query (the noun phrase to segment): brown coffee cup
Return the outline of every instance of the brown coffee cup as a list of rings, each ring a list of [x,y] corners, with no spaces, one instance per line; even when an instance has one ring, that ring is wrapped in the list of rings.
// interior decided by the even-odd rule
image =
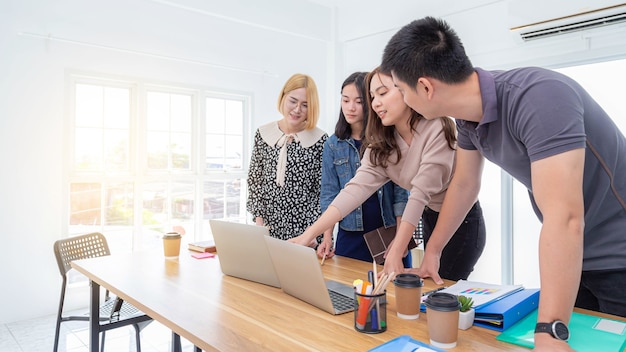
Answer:
[[[437,347],[446,349],[453,348],[457,345],[458,331],[458,324],[460,308],[460,304],[456,295],[439,292],[430,295],[425,301],[428,331],[431,345]]]
[[[179,233],[175,232],[169,232],[163,235],[163,245],[164,255],[166,259],[176,259],[179,257],[181,241],[181,237],[182,237]]]
[[[419,318],[421,299],[421,294],[423,283],[421,279],[418,275],[406,273],[396,275],[394,280],[396,303],[396,310],[397,316],[403,319],[413,320]]]

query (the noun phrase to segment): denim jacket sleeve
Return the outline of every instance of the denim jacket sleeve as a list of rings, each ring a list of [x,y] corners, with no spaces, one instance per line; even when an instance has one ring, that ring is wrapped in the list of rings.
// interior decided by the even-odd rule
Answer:
[[[393,206],[394,216],[398,217],[403,215],[408,199],[409,191],[403,188],[392,182],[394,199]]]
[[[341,186],[334,164],[334,152],[332,149],[332,143],[334,143],[335,138],[330,138],[325,141],[322,156],[322,174],[321,181],[320,204],[321,212],[324,213],[333,200],[341,190]]]

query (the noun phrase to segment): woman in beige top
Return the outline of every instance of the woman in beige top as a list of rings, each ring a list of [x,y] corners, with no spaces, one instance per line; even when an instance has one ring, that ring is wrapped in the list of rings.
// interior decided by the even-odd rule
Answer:
[[[367,76],[369,109],[369,115],[366,131],[367,148],[363,156],[361,166],[354,177],[335,198],[328,208],[315,223],[306,229],[303,234],[289,241],[307,246],[320,233],[329,228],[361,204],[380,187],[390,180],[411,192],[395,238],[386,255],[383,273],[400,273],[404,271],[402,260],[419,220],[423,217],[424,241],[426,245],[437,220],[438,214],[454,170],[456,136],[454,122],[448,117],[431,120],[425,119],[405,104],[401,92],[395,87],[390,75],[381,72],[378,67]],[[486,231],[480,206],[477,200],[460,227],[442,252],[439,271],[440,277],[452,280],[467,279],[484,248]]]

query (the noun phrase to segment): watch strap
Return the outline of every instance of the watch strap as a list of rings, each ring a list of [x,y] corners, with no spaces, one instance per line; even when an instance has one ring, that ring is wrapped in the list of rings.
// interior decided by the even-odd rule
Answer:
[[[537,322],[535,329],[535,333],[547,333],[556,339],[563,341],[567,341],[569,338],[569,331],[566,324],[559,320],[556,320],[550,323]]]
[[[554,337],[554,335],[552,329],[552,323],[543,323],[539,322],[538,324],[537,322],[535,329],[535,333],[548,333]]]

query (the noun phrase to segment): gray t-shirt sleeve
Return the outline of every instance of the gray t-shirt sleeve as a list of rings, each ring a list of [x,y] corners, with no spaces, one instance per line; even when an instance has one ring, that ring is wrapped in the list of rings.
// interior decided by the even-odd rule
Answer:
[[[557,79],[547,79],[541,83],[527,88],[519,98],[518,102],[519,106],[516,118],[510,120],[510,129],[525,146],[531,162],[585,146],[585,131],[583,118],[584,110],[582,99],[572,87]]]

